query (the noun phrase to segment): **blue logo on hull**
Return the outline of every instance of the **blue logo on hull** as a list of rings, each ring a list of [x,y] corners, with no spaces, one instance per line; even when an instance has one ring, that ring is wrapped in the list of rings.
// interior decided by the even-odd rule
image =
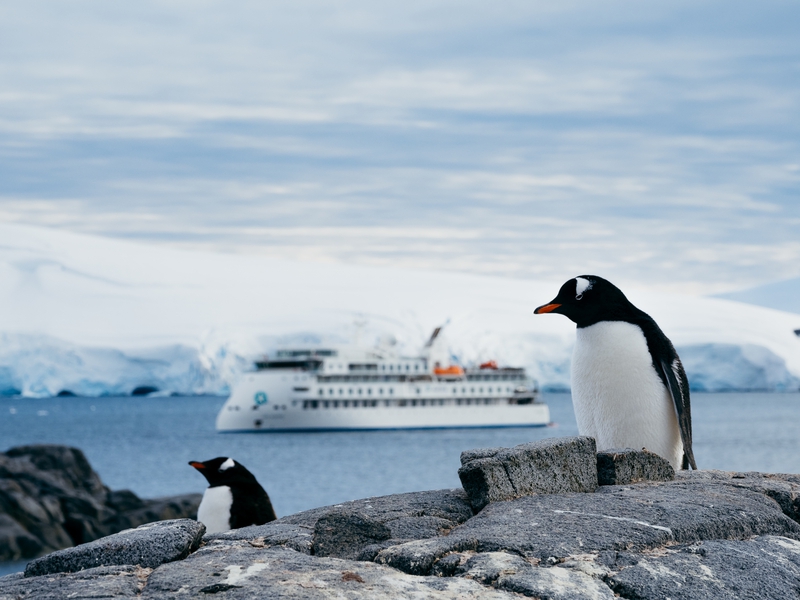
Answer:
[[[255,394],[254,399],[256,405],[263,405],[267,403],[268,401],[267,393],[260,391]]]

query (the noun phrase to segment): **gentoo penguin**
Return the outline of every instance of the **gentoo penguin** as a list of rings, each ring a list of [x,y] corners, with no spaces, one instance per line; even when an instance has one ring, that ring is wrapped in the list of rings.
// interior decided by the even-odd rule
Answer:
[[[188,463],[203,474],[210,485],[204,493],[198,512],[197,520],[206,525],[206,533],[216,533],[252,525],[259,525],[275,520],[276,516],[267,493],[252,474],[242,465],[227,457],[219,457],[203,462],[192,461]]]
[[[580,434],[596,438],[598,450],[628,447],[638,449],[644,447],[668,460],[675,469],[697,468],[693,454],[689,388],[687,376],[673,345],[650,316],[634,306],[617,287],[605,279],[591,275],[582,275],[566,282],[551,302],[535,309],[535,314],[561,313],[577,324],[577,337],[574,349],[571,372],[573,405]]]

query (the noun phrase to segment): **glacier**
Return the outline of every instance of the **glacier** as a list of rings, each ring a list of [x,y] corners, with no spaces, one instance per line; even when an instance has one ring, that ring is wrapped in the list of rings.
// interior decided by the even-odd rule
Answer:
[[[446,324],[433,351],[437,360],[473,364],[493,359],[503,364],[526,367],[545,390],[568,390],[574,325],[566,319],[550,315],[533,316],[532,309],[551,299],[563,282],[537,281],[398,268],[371,267],[177,249],[15,224],[0,224],[0,394],[36,397],[70,394],[87,396],[128,395],[138,388],[155,388],[158,394],[225,394],[256,358],[285,346],[357,344],[403,355],[418,355],[434,327]],[[675,344],[685,364],[693,390],[792,390],[800,388],[800,315],[725,299],[671,294],[639,289],[624,289],[633,303],[652,315]]]

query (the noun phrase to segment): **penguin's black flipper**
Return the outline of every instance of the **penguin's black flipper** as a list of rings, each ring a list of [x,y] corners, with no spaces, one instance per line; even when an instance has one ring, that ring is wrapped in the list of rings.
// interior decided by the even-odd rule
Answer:
[[[671,368],[665,361],[659,361],[662,373],[668,384],[667,388],[672,398],[676,410],[684,454],[682,468],[687,470],[691,468],[697,470],[692,448],[692,435],[690,401],[688,382],[685,372],[680,360],[676,357]]]

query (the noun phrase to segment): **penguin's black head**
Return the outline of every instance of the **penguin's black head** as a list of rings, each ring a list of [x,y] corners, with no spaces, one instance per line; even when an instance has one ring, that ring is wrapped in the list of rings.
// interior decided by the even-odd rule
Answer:
[[[210,487],[240,483],[256,481],[255,477],[242,465],[230,458],[226,457],[218,457],[204,462],[190,461],[188,464],[198,470],[208,481]]]
[[[557,295],[551,302],[535,309],[534,314],[552,313],[558,313],[566,316],[580,327],[585,327],[606,320],[626,320],[626,314],[635,309],[620,290],[610,282],[600,277],[592,275],[581,275],[566,282],[560,289]]]

